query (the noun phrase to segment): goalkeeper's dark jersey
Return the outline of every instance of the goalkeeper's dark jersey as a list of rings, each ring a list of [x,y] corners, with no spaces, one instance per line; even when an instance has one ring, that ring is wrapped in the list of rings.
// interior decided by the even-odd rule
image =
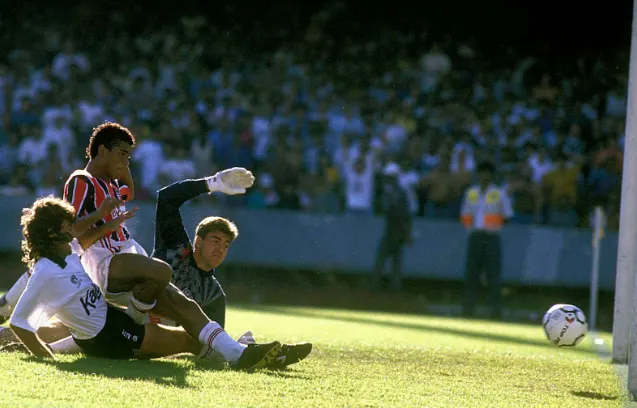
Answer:
[[[214,275],[214,271],[207,272],[198,268],[193,257],[192,244],[183,224],[180,212],[180,206],[187,201],[197,196],[209,192],[205,179],[198,180],[184,180],[165,187],[158,192],[155,232],[155,241],[152,256],[167,262],[173,269],[172,283],[176,285],[183,293],[203,307],[225,294]]]

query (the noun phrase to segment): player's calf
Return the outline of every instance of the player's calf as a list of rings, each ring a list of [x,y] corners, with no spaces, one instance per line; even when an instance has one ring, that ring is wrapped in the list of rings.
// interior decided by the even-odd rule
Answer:
[[[211,321],[195,301],[185,296],[175,285],[170,283],[158,298],[156,306],[152,312],[164,317],[173,320],[179,324],[189,333],[194,337]]]
[[[197,356],[203,346],[180,328],[174,328],[162,327],[152,324],[145,324],[145,330],[144,339],[139,350],[135,350],[135,357],[139,359],[147,359],[164,357],[182,353],[189,353]]]

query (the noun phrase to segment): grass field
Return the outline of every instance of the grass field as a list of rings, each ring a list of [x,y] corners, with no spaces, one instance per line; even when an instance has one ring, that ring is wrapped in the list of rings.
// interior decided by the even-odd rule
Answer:
[[[57,362],[38,362],[18,352],[0,355],[0,407],[40,406],[45,407],[411,407],[621,407],[625,397],[612,366],[598,357],[588,341],[574,349],[558,349],[546,342],[541,327],[444,318],[289,307],[245,307],[229,309],[228,330],[235,337],[248,329],[253,330],[258,340],[313,341],[315,349],[308,359],[283,371],[261,371],[249,374],[216,369],[208,365],[195,363],[190,357],[141,362],[116,362],[68,356]]]

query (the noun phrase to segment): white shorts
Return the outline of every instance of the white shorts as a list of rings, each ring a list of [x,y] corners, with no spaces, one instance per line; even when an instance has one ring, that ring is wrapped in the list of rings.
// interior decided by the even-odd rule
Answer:
[[[133,239],[129,239],[116,249],[108,249],[95,244],[83,251],[81,258],[81,262],[90,278],[97,284],[105,295],[106,301],[112,304],[120,306],[127,307],[130,299],[130,292],[118,293],[111,293],[106,290],[108,282],[109,269],[110,263],[114,255],[125,253],[139,254],[148,257],[147,253],[143,247]]]

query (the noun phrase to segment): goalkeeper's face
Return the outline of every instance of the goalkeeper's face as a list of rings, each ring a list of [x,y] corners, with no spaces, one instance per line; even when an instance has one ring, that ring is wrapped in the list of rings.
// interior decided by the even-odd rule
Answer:
[[[231,238],[221,231],[213,231],[208,233],[205,237],[198,237],[197,241],[195,244],[195,252],[199,252],[197,258],[201,259],[206,265],[199,265],[199,267],[206,267],[201,269],[216,268],[222,264],[227,254],[231,242]]]

